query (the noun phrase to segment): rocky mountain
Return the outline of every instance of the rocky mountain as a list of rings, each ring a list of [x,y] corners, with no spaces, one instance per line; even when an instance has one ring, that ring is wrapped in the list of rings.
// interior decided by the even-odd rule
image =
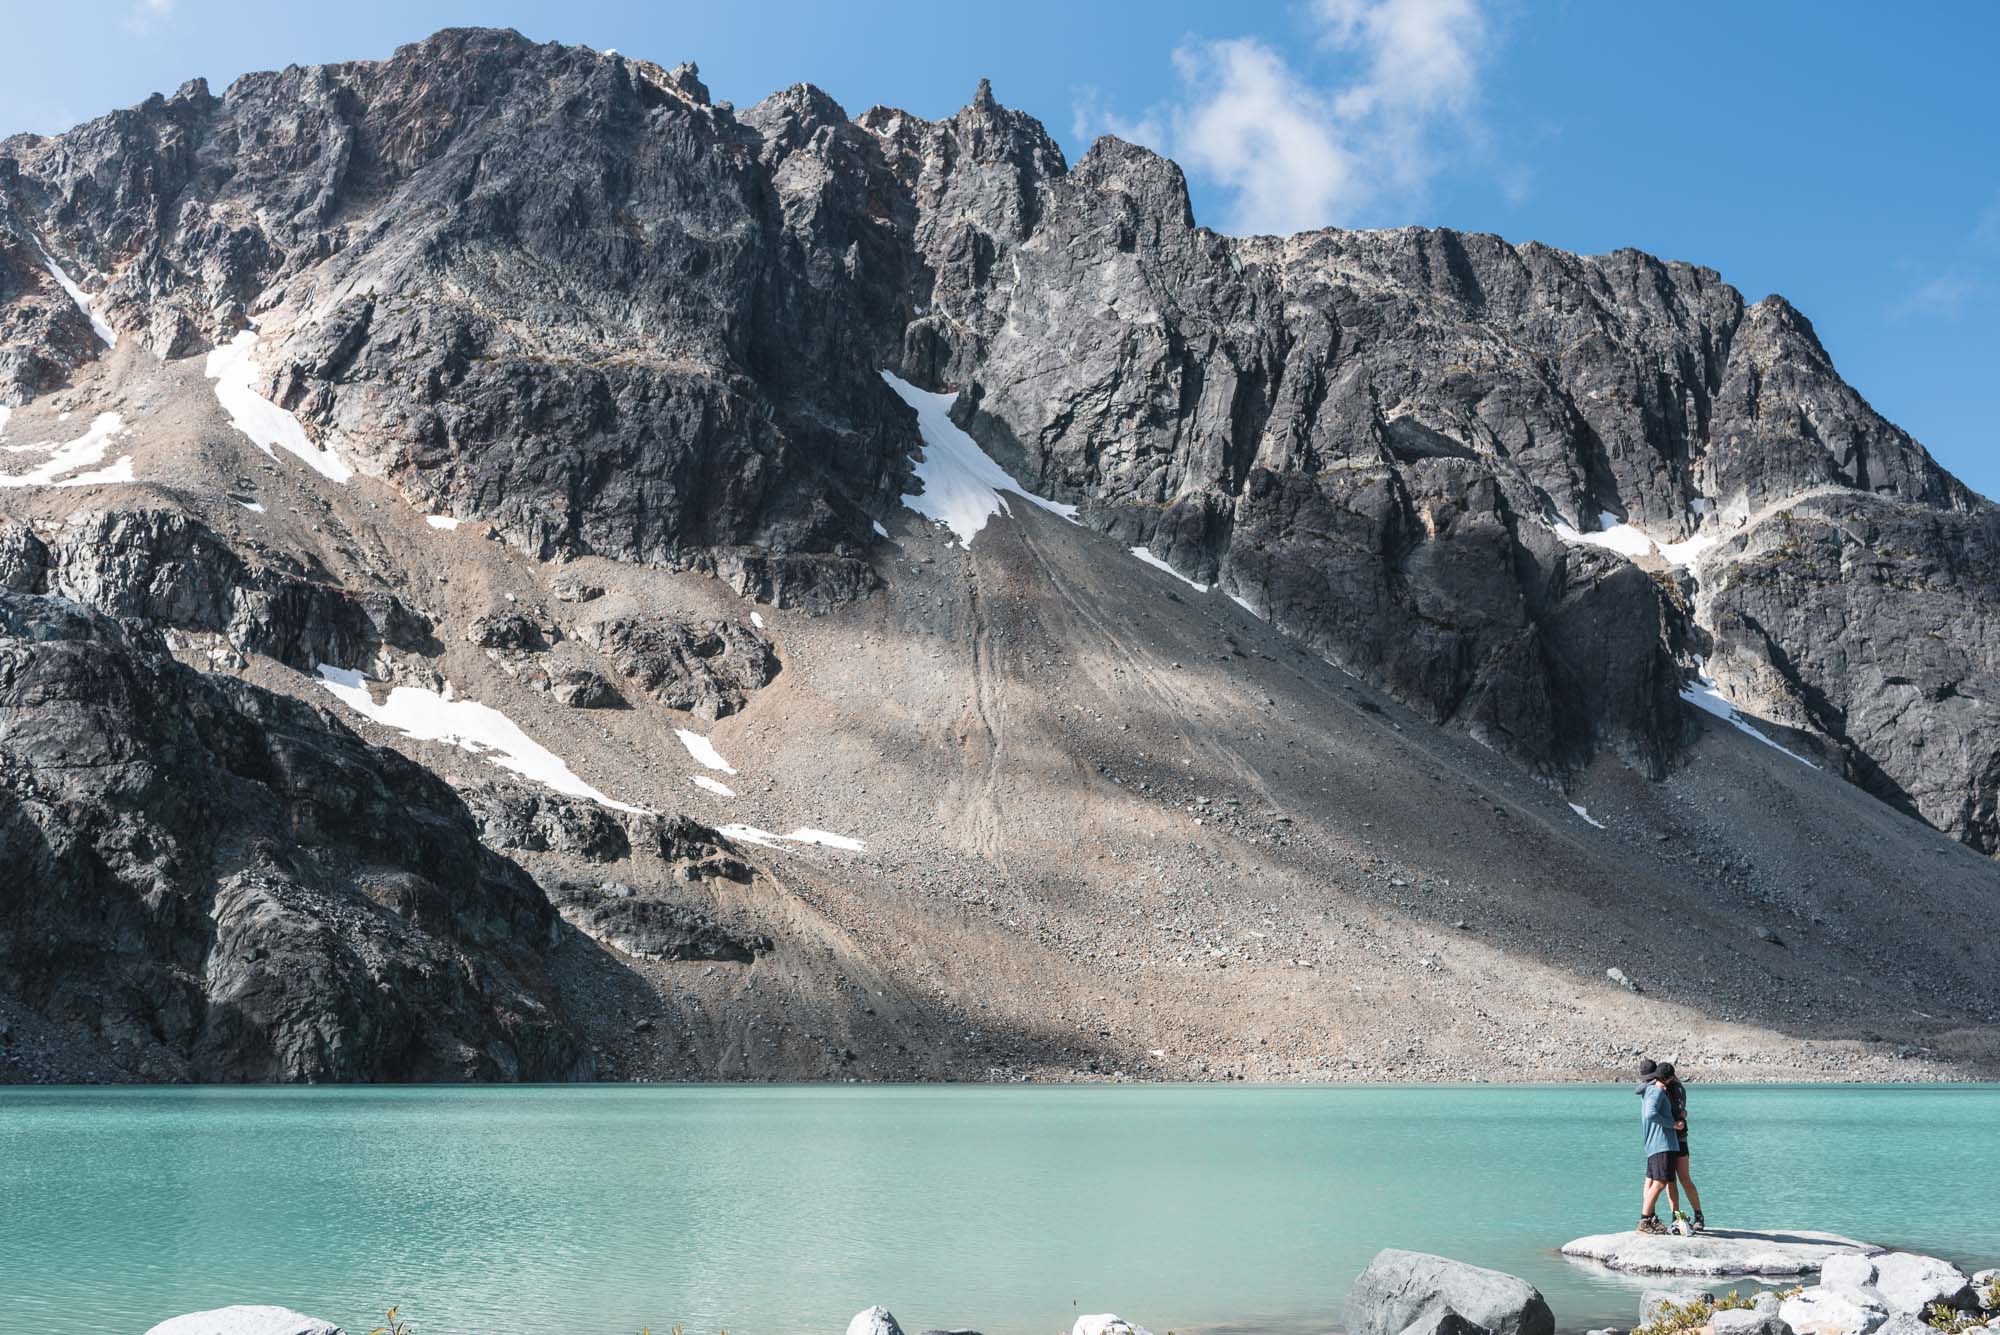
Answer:
[[[60,135],[0,141],[0,461],[0,570],[21,645],[91,643],[190,711],[263,720],[287,693],[320,706],[287,745],[348,754],[328,704],[453,780],[408,807],[487,842],[445,894],[489,914],[540,884],[508,929],[453,930],[368,887],[412,843],[298,814],[296,792],[213,810],[153,891],[36,869],[21,921],[71,913],[32,969],[13,935],[0,977],[26,1010],[121,1043],[138,1019],[82,1020],[48,980],[49,961],[110,935],[120,895],[206,905],[280,828],[326,853],[299,884],[379,909],[378,991],[437,1020],[421,1051],[379,1052],[354,1026],[402,1027],[345,973],[296,1005],[346,1014],[336,1056],[310,1056],[273,1020],[215,1037],[232,985],[208,972],[136,1073],[315,1078],[665,1073],[970,1072],[963,1034],[1001,999],[1015,1065],[1140,1062],[1112,1023],[1077,1024],[1109,959],[1103,896],[1123,902],[1137,856],[1164,887],[1225,880],[1229,945],[1304,932],[1317,949],[1430,958],[1298,923],[1368,886],[1483,888],[1501,956],[1600,978],[1615,926],[1576,935],[1564,895],[1520,886],[1561,861],[1727,915],[1754,960],[1680,959],[1682,1006],[1806,1042],[1901,1032],[1856,992],[1775,1014],[1748,1001],[1779,937],[1883,951],[1929,911],[1878,893],[1910,856],[1950,861],[1933,891],[1995,896],[1984,855],[2000,852],[1995,513],[1841,380],[1805,317],[1776,296],[1751,304],[1712,271],[1625,251],[1591,258],[1480,235],[1413,229],[1231,239],[1198,227],[1174,163],[1109,137],[1072,164],[1037,122],[979,91],[949,120],[844,108],[804,84],[741,111],[712,99],[695,71],[490,31],[449,30],[378,61],[246,75],[219,98],[200,80]],[[964,543],[914,518],[907,498],[957,495],[891,377],[952,398],[951,420],[1024,491],[1075,509],[1082,531],[1020,507]],[[1133,801],[1253,838],[1269,866],[1114,851],[1084,869],[1023,817]],[[267,774],[130,711],[92,717],[103,745],[196,789]],[[1812,793],[1696,839],[1675,794],[1721,754]],[[1592,810],[1614,784],[1643,850],[1550,853],[1546,830],[1488,846],[1493,812]],[[1433,870],[1387,873],[1343,768],[1365,753],[1411,805],[1388,821],[1426,839]],[[36,813],[53,763],[34,693],[0,727],[0,794]],[[1879,849],[1825,842],[1831,775],[1882,802]],[[1957,998],[1925,1013],[1943,1033],[1987,1032],[1996,998],[1973,941]],[[119,947],[185,970],[224,937],[212,912]],[[467,741],[562,795],[494,797],[455,770]],[[175,814],[146,807],[61,846],[180,840]],[[963,906],[1005,904],[1017,940],[980,964]],[[382,970],[432,968],[441,951],[467,959],[450,997],[417,997]],[[361,748],[342,765],[399,794],[416,781],[391,750]],[[1242,1017],[1204,983],[1208,1053],[1238,1041]],[[1446,911],[1391,895],[1374,930],[1402,934]],[[715,737],[785,760],[753,791]],[[1126,572],[1133,551],[1178,577],[1123,605]],[[1078,998],[1026,997],[1030,965],[1072,975]],[[767,833],[719,802],[796,812],[794,836]],[[1334,995],[1284,1004],[1267,1013],[1344,1024]],[[807,824],[832,809],[881,824],[872,841]],[[1172,990],[1135,972],[1125,999],[1142,1014]],[[68,778],[60,821],[85,821],[91,793]],[[1241,829],[1196,786],[1236,785]],[[877,850],[944,840],[923,868]],[[1151,749],[1092,738],[1112,718]],[[788,1000],[753,986],[783,958]],[[1346,1038],[1314,1057],[1364,1069]],[[1647,904],[1601,905],[1640,933]],[[1269,710],[1294,736],[1241,727]]]

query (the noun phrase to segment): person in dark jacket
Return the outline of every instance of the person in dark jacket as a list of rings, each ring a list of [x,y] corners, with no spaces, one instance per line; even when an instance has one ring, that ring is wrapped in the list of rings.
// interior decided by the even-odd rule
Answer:
[[[1667,1190],[1673,1215],[1680,1216],[1680,1191],[1685,1191],[1692,1210],[1692,1228],[1698,1232],[1706,1228],[1699,1195],[1691,1176],[1687,1122],[1687,1089],[1676,1075],[1672,1063],[1662,1063],[1655,1070],[1664,1082],[1670,1100],[1679,1147],[1675,1160],[1676,1181],[1668,1184]]]

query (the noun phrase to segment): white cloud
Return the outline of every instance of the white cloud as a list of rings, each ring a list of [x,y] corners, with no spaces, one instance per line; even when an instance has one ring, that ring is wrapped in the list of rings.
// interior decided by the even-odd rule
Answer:
[[[133,36],[143,36],[154,30],[158,22],[171,16],[176,0],[136,0],[122,26]]]
[[[1978,285],[1966,275],[1954,272],[1940,275],[1925,282],[1915,289],[1898,308],[1897,313],[1904,316],[1916,315],[1949,316],[1956,314],[1976,291]]]
[[[1476,142],[1482,137],[1475,115],[1491,33],[1480,0],[1314,0],[1309,11],[1316,47],[1343,77],[1317,82],[1271,45],[1257,38],[1191,39],[1174,54],[1182,95],[1124,128],[1092,95],[1077,104],[1077,133],[1110,132],[1173,155],[1192,173],[1227,188],[1232,197],[1223,229],[1234,232],[1286,232],[1355,221],[1364,211],[1417,200],[1452,150],[1443,141]]]

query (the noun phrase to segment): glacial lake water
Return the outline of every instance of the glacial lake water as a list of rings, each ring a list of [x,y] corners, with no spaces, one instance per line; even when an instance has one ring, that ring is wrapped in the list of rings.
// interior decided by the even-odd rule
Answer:
[[[394,1301],[421,1335],[659,1335],[680,1323],[690,1335],[840,1335],[853,1312],[880,1300],[909,1331],[969,1325],[992,1335],[1057,1335],[1080,1312],[1116,1311],[1157,1331],[1332,1331],[1349,1284],[1381,1246],[1427,1250],[1524,1275],[1544,1290],[1564,1331],[1632,1321],[1643,1284],[1562,1260],[1554,1250],[1571,1236],[1630,1226],[1640,1174],[1636,1101],[1628,1084],[1579,1087],[688,1087],[0,1090],[0,1331],[39,1335],[137,1335],[165,1316],[243,1301],[278,1302],[367,1332]],[[2000,1085],[1693,1087],[1694,1162],[1711,1224],[1814,1226],[1987,1265],[2000,1263],[1994,1172],[2000,1161]]]

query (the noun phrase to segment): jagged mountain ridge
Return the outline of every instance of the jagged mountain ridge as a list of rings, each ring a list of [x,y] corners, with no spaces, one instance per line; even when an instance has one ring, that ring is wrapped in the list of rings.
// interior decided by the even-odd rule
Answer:
[[[1680,658],[1696,652],[1758,712],[1813,733],[1864,786],[1992,852],[1992,751],[1947,707],[1957,775],[1920,774],[1870,704],[1902,684],[1941,707],[1986,670],[1975,662],[1875,662],[1801,675],[1819,656],[1768,631],[1787,619],[1738,580],[1715,598],[1660,597],[1624,563],[1559,540],[1548,519],[1589,531],[1614,515],[1663,543],[1716,534],[1813,487],[1833,486],[1938,513],[1935,557],[1959,566],[1988,509],[1840,380],[1805,319],[1777,297],[1750,306],[1713,272],[1624,251],[1592,259],[1443,230],[1230,239],[1195,227],[1179,169],[1147,151],[1107,138],[1072,169],[1039,124],[981,92],[955,118],[935,123],[879,107],[852,121],[825,93],[800,85],[739,114],[713,104],[693,72],[485,31],[449,31],[381,61],[245,76],[218,100],[199,82],[51,140],[13,139],[0,161],[12,273],[33,277],[39,243],[107,279],[102,313],[162,355],[187,354],[260,319],[267,389],[331,445],[423,505],[490,520],[540,557],[583,552],[720,571],[739,589],[825,606],[869,587],[870,528],[906,485],[910,429],[872,371],[886,363],[928,387],[964,388],[968,424],[1034,487],[1085,504],[1090,522],[1230,591],[1333,660],[1559,778],[1606,745],[1660,774],[1681,746]],[[72,305],[45,283],[9,303],[27,336],[10,341],[11,395],[23,399],[93,348]]]
[[[1197,781],[1297,814],[1228,830],[1286,851],[1232,873],[1336,897],[1411,883],[1342,841],[1413,814],[1325,801],[1309,770],[1430,790],[1457,770],[1468,794],[1445,804],[1431,910],[1505,917],[1509,958],[1576,970],[1639,909],[1580,886],[1478,885],[1488,861],[1589,882],[1620,874],[1540,826],[1489,847],[1477,827],[1542,808],[1441,740],[1412,757],[1405,728],[1461,732],[1596,810],[1609,784],[1648,838],[1708,840],[1687,857],[1642,850],[1636,882],[1680,913],[1788,914],[1834,949],[1911,956],[1928,908],[1868,903],[1907,836],[1867,820],[1836,858],[1793,843],[1829,817],[1802,790],[1774,807],[1798,828],[1727,831],[1671,793],[1723,744],[1681,697],[1695,659],[1775,738],[1987,853],[2000,774],[1988,719],[1994,514],[1840,381],[1804,318],[1777,298],[1749,305],[1712,272],[1624,251],[1593,258],[1444,230],[1231,239],[1195,227],[1179,169],[1141,148],[1103,139],[1072,168],[1038,123],[980,91],[942,122],[877,107],[855,119],[807,85],[741,111],[712,102],[694,70],[461,29],[372,61],[246,76],[219,99],[199,82],[60,136],[0,142],[0,395],[44,433],[68,410],[120,406],[157,454],[126,490],[8,492],[0,584],[163,627],[182,659],[320,702],[317,664],[535,707],[604,790],[678,811],[689,790],[653,776],[681,724],[767,744],[774,701],[813,700],[847,722],[838,747],[870,787],[811,798],[918,839],[871,791],[934,797],[962,882],[1047,935],[1013,968],[1081,1005],[1105,956],[1054,909],[1086,894],[1007,842],[1012,809],[1207,799]],[[681,1017],[671,1074],[964,1072],[957,1044],[992,976],[954,941],[993,939],[957,918],[875,897],[930,893],[930,870],[795,868],[713,831],[630,831],[584,804],[488,795],[458,778],[489,846],[527,870],[601,954],[569,932],[545,961],[605,1071],[651,1070],[603,1028],[644,979]],[[882,370],[959,395],[954,415],[1031,490],[1079,505],[1096,547],[1016,523],[964,552],[911,524],[915,427]],[[1151,613],[1106,601],[1125,579],[1079,557],[1138,545],[1414,711],[1393,713],[1242,631],[1204,647],[1205,605],[1171,613],[1179,657],[1157,651]],[[216,419],[204,358],[254,328],[253,387],[362,478],[352,489],[274,471]],[[1769,961],[1765,938],[1659,971],[1702,1014],[1738,1013]],[[771,1055],[741,1026],[784,1013],[755,983],[692,982],[673,963],[698,958],[790,972],[817,1017]],[[1802,951],[1785,976],[1814,1038],[1897,1032]],[[1220,693],[1314,738],[1308,765],[1172,713]],[[1927,1021],[1948,1030],[1991,1019],[1973,956],[1925,976]],[[776,640],[683,579],[708,572],[764,606],[824,614]],[[456,545],[446,566],[377,497],[500,537],[506,552]],[[1149,748],[1083,742],[1065,690],[1130,711]],[[1020,1013],[1014,1052],[1135,1060]],[[1188,1010],[1231,1043],[1238,1002],[1198,991]],[[922,650],[943,666],[851,676],[839,664]],[[1120,907],[1128,846],[1084,879]],[[1322,849],[1284,822],[1359,820]],[[1636,798],[1604,774],[1623,763],[1663,786]],[[1161,739],[1205,767],[1162,780]],[[63,290],[52,264],[82,278],[89,312]],[[932,680],[965,671],[964,707]],[[1979,882],[1955,862],[1935,892]],[[1366,1029],[1323,997],[1311,1014]],[[1052,670],[1081,682],[1020,693]],[[1132,983],[1139,1017],[1163,994]]]

